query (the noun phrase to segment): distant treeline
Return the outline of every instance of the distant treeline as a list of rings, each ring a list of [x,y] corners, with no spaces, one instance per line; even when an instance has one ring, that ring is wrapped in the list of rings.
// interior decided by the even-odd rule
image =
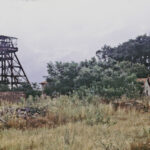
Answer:
[[[123,96],[131,97],[129,98],[140,96],[143,90],[141,84],[136,81],[137,78],[147,77],[149,73],[150,63],[150,36],[144,35],[136,38],[136,39],[128,41],[115,47],[108,46],[106,45],[96,52],[96,57],[94,57],[89,60],[81,61],[80,63],[72,62],[57,62],[53,63],[51,62],[47,64],[47,69],[48,73],[47,80],[48,84],[45,90],[46,93],[51,96],[62,95],[69,95],[76,94],[82,99],[87,96],[97,95],[103,97],[107,99],[112,99],[119,98]]]

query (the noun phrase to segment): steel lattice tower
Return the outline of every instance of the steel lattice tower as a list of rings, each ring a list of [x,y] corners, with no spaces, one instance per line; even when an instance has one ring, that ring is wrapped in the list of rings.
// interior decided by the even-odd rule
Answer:
[[[5,84],[9,85],[13,90],[13,87],[17,87],[21,84],[24,83],[28,83],[30,84],[28,79],[19,60],[16,54],[17,50],[18,52],[17,42],[17,38],[5,36],[1,35],[3,36],[0,36],[0,84]]]

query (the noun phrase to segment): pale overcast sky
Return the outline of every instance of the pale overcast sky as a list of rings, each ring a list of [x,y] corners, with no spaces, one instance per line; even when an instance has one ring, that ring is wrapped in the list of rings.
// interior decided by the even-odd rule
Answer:
[[[43,76],[47,75],[46,68],[46,64],[50,61],[80,61],[91,57],[95,55],[96,50],[100,49],[105,44],[109,44],[113,46],[129,39],[145,33],[150,34],[150,0],[0,0],[0,34],[5,35],[18,37],[19,50],[18,55],[28,77],[31,82],[39,82],[44,80]]]

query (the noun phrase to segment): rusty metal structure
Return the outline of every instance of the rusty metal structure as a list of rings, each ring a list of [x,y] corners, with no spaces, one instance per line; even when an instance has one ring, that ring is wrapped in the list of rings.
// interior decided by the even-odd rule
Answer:
[[[10,88],[13,89],[13,87],[17,87],[23,83],[28,83],[30,84],[28,79],[22,66],[16,54],[17,50],[18,52],[17,42],[17,38],[13,37],[12,37],[1,35],[0,38],[0,84],[5,84],[9,85]]]

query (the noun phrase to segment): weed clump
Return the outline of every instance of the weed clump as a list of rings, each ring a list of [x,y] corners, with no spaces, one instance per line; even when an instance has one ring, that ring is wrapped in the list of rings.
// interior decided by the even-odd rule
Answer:
[[[145,142],[135,142],[131,144],[131,150],[150,150],[150,139],[146,139],[148,140]]]

